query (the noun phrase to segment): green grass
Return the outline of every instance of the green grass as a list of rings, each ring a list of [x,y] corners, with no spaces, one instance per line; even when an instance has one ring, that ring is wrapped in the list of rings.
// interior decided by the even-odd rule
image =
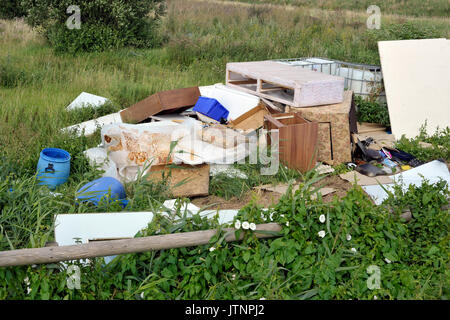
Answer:
[[[318,0],[320,1],[312,0],[230,0],[233,1],[238,1],[250,3],[268,4],[283,5],[287,5],[310,8],[318,8],[328,10],[348,10],[365,12],[370,5],[377,5],[380,9],[382,14],[408,16],[421,17],[439,17],[448,18],[450,14],[450,6],[448,1],[444,0],[410,0],[406,1],[402,0]]]
[[[82,152],[100,143],[99,135],[78,138],[58,131],[63,127],[127,107],[152,93],[162,90],[224,82],[226,62],[310,56],[322,56],[346,61],[379,64],[376,42],[381,39],[437,36],[448,36],[449,21],[389,16],[383,17],[383,29],[367,32],[364,15],[351,16],[320,10],[313,14],[301,7],[288,9],[222,4],[214,2],[171,0],[161,31],[169,40],[162,48],[150,50],[125,49],[77,55],[55,54],[36,30],[32,30],[20,21],[0,20],[0,250],[42,246],[53,238],[53,215],[59,213],[114,212],[122,209],[115,204],[105,203],[97,207],[86,204],[77,205],[74,200],[76,192],[83,184],[101,176],[101,172],[89,166]],[[318,179],[314,172],[302,177],[299,173],[281,168],[276,176],[260,176],[258,165],[237,165],[250,179],[238,180],[218,176],[211,180],[210,193],[223,197],[240,196],[256,185],[303,178],[302,189],[294,196],[286,196],[277,206],[276,222],[291,222],[280,239],[256,241],[250,235],[243,244],[219,244],[216,238],[207,246],[122,256],[118,261],[105,267],[99,258],[90,266],[82,266],[82,290],[69,290],[66,285],[67,274],[56,265],[0,269],[0,299],[141,299],[142,292],[145,299],[286,299],[329,299],[372,299],[374,295],[387,299],[438,299],[447,297],[445,268],[448,263],[448,239],[441,234],[448,229],[448,212],[441,210],[447,190],[443,185],[427,186],[413,191],[414,197],[398,194],[398,204],[391,197],[386,206],[417,208],[417,221],[423,222],[423,231],[418,224],[406,225],[396,217],[387,215],[384,207],[374,207],[362,191],[356,187],[345,199],[326,204],[320,198],[315,202],[309,203],[310,185]],[[46,147],[62,147],[72,155],[71,174],[67,183],[57,189],[62,197],[52,197],[45,188],[36,185],[34,175],[40,151]],[[130,203],[126,211],[157,211],[170,195],[165,184],[154,184],[144,179],[126,186]],[[421,135],[415,140],[400,140],[400,147],[424,160],[443,156],[448,162],[448,130],[430,137]],[[173,219],[156,218],[146,234],[197,230],[218,227],[217,222],[202,220],[197,216],[173,227]],[[111,103],[98,110],[67,112],[64,108],[83,91],[110,98]],[[365,285],[368,275],[365,271],[369,264],[382,265],[385,278],[381,291],[369,291]],[[254,202],[240,212],[240,219],[261,223],[261,209]],[[318,228],[327,228],[335,238],[317,239]],[[436,145],[432,153],[418,146],[419,139]],[[351,230],[354,241],[349,244],[340,237],[347,230]],[[327,214],[331,223],[321,226],[317,216]],[[350,244],[359,250],[358,256],[349,255]],[[26,295],[25,277],[30,281],[31,294]],[[396,260],[394,264],[384,265],[384,257]],[[213,252],[209,251],[210,246],[221,248]],[[351,7],[360,10],[360,3]],[[339,172],[348,170],[340,165]]]

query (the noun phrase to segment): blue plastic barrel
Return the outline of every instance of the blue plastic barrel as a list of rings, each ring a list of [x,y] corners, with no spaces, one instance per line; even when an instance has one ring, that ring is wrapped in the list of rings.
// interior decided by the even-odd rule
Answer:
[[[40,185],[47,185],[51,189],[66,182],[70,174],[70,163],[71,155],[66,151],[61,149],[55,148],[46,148],[41,151],[40,156],[37,167],[37,178]]]
[[[221,104],[216,99],[200,96],[198,100],[193,109],[193,110],[202,114],[219,122],[223,119],[227,120],[229,113],[229,111]]]
[[[117,201],[124,207],[128,204],[128,200],[126,200],[126,193],[124,187],[121,182],[114,178],[110,177],[103,177],[88,183],[82,187],[77,191],[77,199],[83,202],[90,202],[97,206],[101,200],[106,202]]]

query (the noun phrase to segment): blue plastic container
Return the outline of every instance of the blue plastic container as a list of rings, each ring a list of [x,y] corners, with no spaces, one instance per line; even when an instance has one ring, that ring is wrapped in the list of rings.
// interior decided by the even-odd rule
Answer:
[[[229,111],[219,103],[216,99],[204,97],[200,96],[198,100],[193,109],[193,110],[202,114],[208,117],[220,122],[222,118],[227,120],[229,113]]]
[[[90,202],[97,206],[101,200],[109,202],[118,201],[124,207],[128,204],[128,200],[126,200],[126,193],[124,187],[121,182],[114,178],[110,177],[103,177],[88,183],[82,187],[77,191],[77,199],[82,202]]]
[[[51,189],[66,182],[69,176],[70,172],[70,163],[71,155],[66,151],[61,149],[55,148],[46,148],[41,151],[39,160],[37,166],[37,179],[40,185],[47,185]]]

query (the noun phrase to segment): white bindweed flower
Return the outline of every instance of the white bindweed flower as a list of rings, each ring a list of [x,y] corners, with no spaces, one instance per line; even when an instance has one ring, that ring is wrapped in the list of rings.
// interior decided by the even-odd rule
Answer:
[[[27,286],[27,294],[30,294],[31,290],[32,289],[28,286],[30,285],[29,279],[27,276],[24,280],[24,282]]]
[[[346,238],[348,242],[349,241],[352,239],[352,238],[350,234],[347,234]]]
[[[387,258],[385,258],[385,260],[389,265],[392,261]]]
[[[375,294],[373,298],[375,300],[377,300],[377,296]]]
[[[286,226],[289,226],[289,221],[287,221],[286,224]]]
[[[140,295],[141,299],[144,299],[144,293],[143,291]]]
[[[236,228],[234,229],[240,229],[241,227],[241,223],[238,219],[235,223],[234,227]]]
[[[324,223],[326,220],[326,218],[324,214],[321,214],[319,217],[319,221],[322,223]]]
[[[263,297],[258,300],[265,300],[267,299]]]
[[[322,238],[324,238],[326,234],[324,230],[322,230],[318,232],[318,236]]]
[[[355,253],[357,252],[356,248],[351,248],[351,251]]]
[[[211,252],[212,252],[217,248],[213,247],[212,247],[208,250]]]
[[[234,274],[233,273],[231,279],[234,281],[236,279],[236,275]]]
[[[269,219],[271,220],[269,221],[273,221],[273,214],[275,213],[271,212],[273,213],[270,213]]]
[[[256,231],[256,224],[254,223],[250,223],[249,228],[254,231],[255,229]]]
[[[246,230],[249,229],[250,225],[247,221],[244,221],[242,224],[242,228]]]

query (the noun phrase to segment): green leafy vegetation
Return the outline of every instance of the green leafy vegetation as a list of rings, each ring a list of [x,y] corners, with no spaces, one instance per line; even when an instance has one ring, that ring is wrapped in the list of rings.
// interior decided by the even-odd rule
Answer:
[[[28,27],[22,20],[0,21],[0,249],[40,247],[53,239],[53,215],[60,213],[114,212],[123,210],[115,203],[101,203],[98,207],[75,203],[75,192],[84,184],[101,176],[101,172],[90,166],[82,151],[99,144],[99,132],[91,137],[77,137],[59,130],[64,127],[125,108],[157,91],[223,82],[226,62],[313,56],[371,64],[379,64],[376,41],[383,39],[435,36],[448,37],[448,22],[438,19],[402,17],[383,15],[383,30],[367,32],[365,13],[344,17],[342,12],[317,11],[313,14],[303,8],[264,7],[222,4],[216,2],[169,0],[167,14],[160,21],[160,38],[142,38],[132,30],[120,30],[134,34],[102,36],[111,30],[86,22],[86,43],[49,26],[44,35]],[[81,290],[72,290],[67,287],[67,273],[61,264],[0,268],[0,299],[365,299],[448,299],[448,190],[444,183],[411,187],[407,194],[399,189],[382,206],[376,207],[358,186],[344,197],[325,203],[320,196],[315,200],[309,200],[320,178],[314,171],[305,175],[283,168],[274,176],[260,176],[260,165],[236,164],[236,168],[244,172],[249,179],[232,179],[222,174],[211,179],[210,194],[226,198],[241,196],[256,185],[296,180],[304,183],[295,194],[286,194],[278,204],[266,211],[255,201],[242,209],[236,219],[256,223],[275,221],[284,226],[280,237],[258,241],[251,231],[247,231],[244,242],[222,242],[224,231],[215,219],[209,220],[197,214],[190,218],[179,209],[167,216],[157,215],[141,236],[217,228],[221,230],[208,245],[120,256],[106,266],[102,258],[95,259],[88,265],[77,263],[81,270]],[[37,186],[34,174],[40,151],[46,147],[64,148],[72,155],[69,181],[56,190],[62,196],[53,196],[45,187]],[[125,186],[130,203],[125,210],[163,212],[162,201],[172,198],[165,183],[155,184],[142,178]],[[421,132],[417,139],[400,139],[397,147],[425,161],[443,158],[449,162],[449,130],[445,129],[431,136]],[[90,108],[68,112],[65,107],[83,91],[110,98],[111,102],[98,109]],[[360,120],[388,124],[388,118],[384,106],[360,100]],[[131,46],[125,48],[76,54],[54,53],[53,45],[76,51],[90,45],[97,31],[104,47]],[[373,274],[366,269],[372,265],[379,266],[381,273],[380,289],[370,290],[366,282]],[[399,14],[411,14],[412,7],[390,2]],[[423,14],[431,17],[442,10],[437,0]],[[407,224],[399,216],[405,208],[412,211],[413,220]],[[39,25],[48,11],[44,10],[28,16]],[[364,2],[344,1],[342,5],[364,10]],[[139,47],[162,40],[167,40],[161,47],[151,49]],[[64,23],[68,16],[63,9],[56,23]],[[335,175],[349,170],[344,164],[336,168]],[[419,141],[431,143],[433,148],[424,148]],[[318,237],[318,231],[325,231],[324,238]],[[325,224],[319,221],[321,214],[325,216]],[[276,2],[297,5],[295,1]],[[326,10],[328,1],[320,3]],[[96,5],[102,1],[88,1]]]
[[[164,0],[114,1],[94,0],[78,1],[76,5],[79,10],[80,28],[70,28],[66,26],[69,16],[66,12],[75,14],[76,10],[67,9],[74,4],[70,0],[58,1],[51,0],[39,1],[23,0],[23,8],[27,8],[26,19],[30,25],[42,27],[48,40],[57,52],[63,52],[100,51],[128,46],[143,48],[149,48],[159,45],[162,40],[158,33],[159,22],[165,10]]]
[[[372,101],[365,99],[360,96],[355,96],[355,104],[357,108],[357,117],[359,122],[363,122],[376,123],[381,124],[387,127],[391,126],[390,125],[389,115],[388,111],[387,106],[388,105],[380,103],[376,101]]]

